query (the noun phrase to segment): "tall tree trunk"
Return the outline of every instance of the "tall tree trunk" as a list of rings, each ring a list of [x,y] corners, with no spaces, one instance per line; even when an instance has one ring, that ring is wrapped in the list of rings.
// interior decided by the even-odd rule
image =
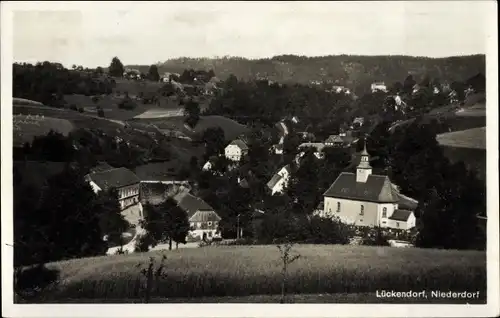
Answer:
[[[179,243],[177,241],[176,244],[176,250],[178,250]]]
[[[169,238],[169,250],[172,250],[172,240],[173,239]]]

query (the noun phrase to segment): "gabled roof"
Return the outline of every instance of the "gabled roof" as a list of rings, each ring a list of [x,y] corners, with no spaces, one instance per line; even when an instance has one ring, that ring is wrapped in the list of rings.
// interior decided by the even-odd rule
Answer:
[[[94,182],[98,187],[105,191],[106,191],[112,188],[119,188],[135,184],[140,183],[139,178],[130,170],[121,166],[120,168],[115,168],[105,171],[95,173],[87,174],[88,178]]]
[[[188,219],[195,215],[199,211],[213,211],[213,208],[208,205],[205,201],[200,198],[194,196],[186,191],[178,194],[173,198],[177,202],[178,206],[182,208],[188,215]]]
[[[326,139],[325,143],[344,143],[344,141],[342,137],[338,135],[331,135]]]
[[[213,211],[199,211],[190,217],[189,216],[189,221],[192,222],[217,222],[221,220],[220,216],[218,214]]]
[[[278,174],[275,174],[267,184],[267,185],[269,189],[273,189],[274,187],[283,177]]]
[[[356,182],[356,174],[352,173],[342,172],[336,180],[324,194],[327,197],[331,197],[354,200],[375,202],[380,203],[395,203],[399,201],[394,191],[391,186],[391,182],[387,176],[377,175],[369,175],[366,182]]]
[[[413,212],[408,210],[398,209],[394,211],[394,212],[389,218],[390,220],[401,221],[408,221],[409,218]]]
[[[249,149],[245,142],[243,142],[243,141],[239,139],[236,139],[232,141],[229,145],[235,145],[239,147],[239,148],[243,150],[247,150]]]

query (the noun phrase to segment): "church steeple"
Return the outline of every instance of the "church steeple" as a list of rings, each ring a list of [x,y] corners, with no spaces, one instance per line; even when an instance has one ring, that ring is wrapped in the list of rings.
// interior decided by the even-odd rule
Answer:
[[[360,155],[361,155],[360,162],[357,167],[356,178],[356,182],[361,182],[365,183],[368,178],[368,176],[372,174],[372,167],[370,166],[369,159],[369,153],[367,152],[366,145],[366,139],[365,137],[364,144],[364,148]]]

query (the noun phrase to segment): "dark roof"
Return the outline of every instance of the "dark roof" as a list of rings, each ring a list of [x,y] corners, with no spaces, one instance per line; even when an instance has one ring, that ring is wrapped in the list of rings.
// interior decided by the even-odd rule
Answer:
[[[360,182],[356,182],[356,174],[352,173],[342,172],[336,180],[324,194],[324,196],[331,197],[355,200],[364,201],[376,202],[380,203],[397,202],[397,196],[392,188],[390,180],[387,176],[375,175],[369,175],[365,183]]]
[[[344,143],[344,142],[343,138],[338,135],[331,135],[326,139],[325,143]]]
[[[120,168],[116,168],[109,170],[101,172],[93,173],[87,175],[95,184],[105,191],[112,188],[119,188],[135,184],[140,183],[139,178],[130,170],[126,168],[122,167]]]
[[[182,208],[187,213],[189,218],[195,215],[196,212],[201,211],[213,211],[213,208],[211,207],[204,201],[200,198],[196,197],[191,194],[187,192],[183,192],[178,194],[179,195],[174,196],[174,200],[178,203],[178,206]]]
[[[413,213],[412,211],[400,209],[398,209],[394,211],[394,212],[389,218],[389,219],[397,221],[407,221],[412,213]]]
[[[237,140],[233,140],[230,144],[231,145],[235,145],[239,147],[239,148],[243,150],[247,150],[249,149],[245,142],[239,139],[235,139]]]
[[[197,212],[189,218],[190,223],[191,222],[217,222],[221,220],[220,216],[219,216],[213,211],[199,211]]]
[[[418,202],[415,200],[396,192],[396,194],[398,198],[398,205],[401,209],[414,211],[417,207],[418,206]]]
[[[267,186],[271,189],[283,178],[282,176],[276,173],[267,184]]]

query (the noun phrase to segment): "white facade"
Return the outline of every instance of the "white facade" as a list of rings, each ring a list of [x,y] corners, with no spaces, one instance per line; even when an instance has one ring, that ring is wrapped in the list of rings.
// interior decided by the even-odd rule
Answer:
[[[411,213],[406,221],[393,220],[391,219],[387,221],[388,223],[387,227],[394,229],[408,230],[416,226],[416,218],[414,214],[415,213]]]
[[[241,149],[238,145],[230,144],[225,148],[225,157],[230,160],[235,161],[240,161],[242,158],[246,153],[245,151]]]
[[[290,176],[289,171],[286,167],[284,167],[279,171],[276,173],[281,177],[277,183],[271,188],[271,194],[273,195],[279,193],[283,193],[283,192],[288,185]]]
[[[374,83],[372,84],[371,85],[371,90],[373,93],[377,91],[387,92],[387,85],[386,87],[385,83]]]
[[[367,226],[372,227],[374,226],[389,227],[389,218],[399,206],[397,204],[387,203],[379,203],[326,197],[324,199],[324,208],[323,217],[337,217],[344,223],[359,226]]]
[[[208,171],[212,169],[212,164],[210,160],[206,162],[202,168],[203,171]]]

